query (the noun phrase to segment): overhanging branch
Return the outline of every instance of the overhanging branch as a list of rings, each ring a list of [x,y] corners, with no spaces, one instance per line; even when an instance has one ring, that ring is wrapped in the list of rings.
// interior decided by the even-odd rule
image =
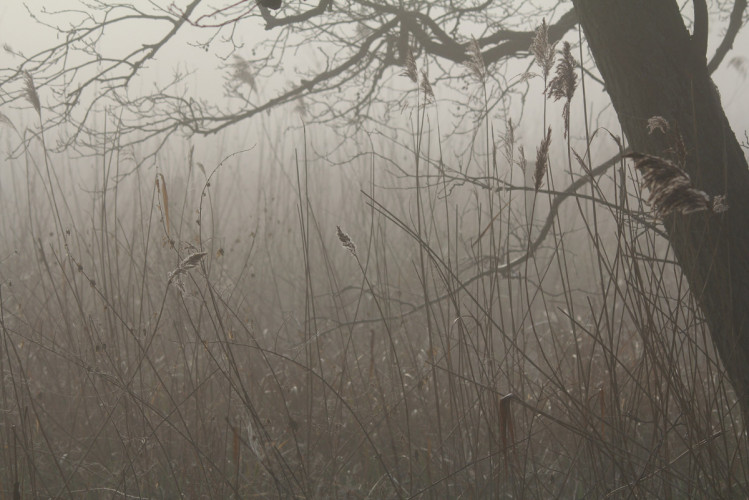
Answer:
[[[733,47],[735,39],[743,24],[743,15],[747,8],[747,0],[735,0],[734,6],[731,14],[728,28],[723,39],[712,58],[708,64],[708,69],[709,73],[713,73],[721,63],[727,54]]]

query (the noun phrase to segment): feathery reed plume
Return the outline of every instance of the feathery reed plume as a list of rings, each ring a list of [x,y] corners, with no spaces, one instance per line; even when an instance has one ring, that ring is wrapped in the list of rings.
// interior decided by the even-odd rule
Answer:
[[[243,83],[249,85],[253,91],[257,92],[257,88],[255,78],[251,71],[250,62],[237,54],[233,54],[233,62],[229,64],[233,68],[232,78],[241,84]]]
[[[527,162],[525,154],[524,148],[521,144],[518,148],[518,153],[519,157],[516,163],[521,169],[525,174]]]
[[[670,126],[668,121],[664,117],[660,116],[654,116],[649,118],[647,124],[647,128],[648,134],[652,134],[655,130],[659,130],[661,133],[665,134],[670,131]]]
[[[195,268],[207,254],[206,252],[196,252],[189,255],[181,261],[175,269],[168,274],[168,282],[170,283],[181,275],[186,274],[188,270]]]
[[[337,235],[339,240],[344,248],[346,248],[355,258],[357,255],[356,250],[356,246],[347,234],[343,232],[339,225],[337,227]]]
[[[553,66],[556,43],[550,45],[548,35],[548,26],[544,18],[541,25],[535,31],[535,35],[529,49],[534,56],[536,64],[542,69],[543,75],[545,82],[548,77]]]
[[[472,37],[472,41],[468,43],[466,51],[468,57],[464,64],[470,71],[476,79],[483,83],[486,77],[486,68],[479,45],[476,39]]]
[[[661,218],[672,213],[688,214],[705,210],[720,214],[728,209],[725,195],[711,196],[704,192],[695,188],[688,174],[672,161],[658,156],[633,152],[623,156],[634,160],[636,169],[641,172],[643,176],[642,187],[646,188],[651,192],[647,201],[655,210],[657,216]]]
[[[41,116],[41,108],[39,96],[36,89],[32,75],[27,71],[23,71],[23,75],[25,84],[25,92],[26,98],[32,105],[38,114]]]
[[[511,165],[514,163],[515,130],[515,127],[512,121],[512,119],[508,119],[504,139],[503,150],[503,154],[507,162]]]
[[[410,79],[415,83],[419,82],[418,81],[418,73],[416,64],[412,54],[410,50],[408,50],[405,61],[405,69],[401,76],[406,76]]]
[[[577,75],[575,72],[575,67],[577,63],[574,57],[571,53],[571,47],[568,42],[564,42],[562,52],[561,50],[562,57],[557,66],[556,75],[550,82],[547,89],[547,95],[557,101],[563,98],[566,100],[563,110],[564,128],[564,137],[566,138],[569,131],[570,109],[570,104],[577,86]]]
[[[425,70],[422,70],[421,88],[424,95],[424,105],[429,104],[434,101],[435,96],[434,95],[432,87],[429,81],[428,74]]]
[[[537,148],[537,153],[536,166],[533,178],[536,192],[538,191],[542,184],[543,178],[545,175],[547,168],[549,150],[551,139],[551,127],[548,127],[547,134],[541,142],[539,148]]]

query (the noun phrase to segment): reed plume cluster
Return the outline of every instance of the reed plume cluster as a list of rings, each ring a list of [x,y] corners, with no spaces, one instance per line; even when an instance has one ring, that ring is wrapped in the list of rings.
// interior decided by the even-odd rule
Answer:
[[[337,236],[343,247],[347,249],[353,256],[357,255],[356,251],[356,247],[355,245],[347,233],[343,232],[340,226],[337,226]]]
[[[432,87],[429,81],[428,74],[426,70],[421,70],[422,75],[421,82],[420,86],[424,96],[424,105],[434,102],[435,98],[434,92]]]
[[[552,44],[549,43],[549,27],[544,18],[541,25],[536,29],[534,38],[530,46],[530,50],[534,57],[536,63],[542,70],[544,81],[546,81],[552,69],[555,57],[556,43]]]
[[[255,92],[257,92],[257,87],[256,80],[251,70],[250,62],[237,54],[233,54],[233,62],[230,64],[233,71],[232,78],[240,84],[246,84]]]
[[[191,269],[195,268],[200,262],[207,254],[206,252],[196,252],[189,255],[181,261],[175,269],[168,274],[168,280],[170,283],[177,278],[182,275],[187,273]]]
[[[568,42],[564,42],[562,52],[561,50],[562,57],[557,66],[556,75],[550,82],[547,89],[547,95],[557,101],[561,99],[566,99],[563,110],[564,128],[564,137],[566,138],[569,132],[570,110],[570,105],[577,86],[577,75],[574,70],[577,62],[571,52],[571,47]]]
[[[409,49],[406,55],[404,64],[405,68],[401,75],[409,78],[412,82],[417,83],[418,87],[421,91],[424,97],[422,105],[423,106],[433,103],[435,99],[433,89],[429,81],[428,72],[425,68],[421,70],[421,79],[419,79],[419,70],[413,57],[413,56]]]
[[[551,139],[551,127],[549,127],[546,135],[542,140],[537,150],[536,166],[533,179],[536,192],[540,188],[547,169],[549,150]]]
[[[471,42],[469,42],[466,51],[468,56],[465,65],[476,79],[482,83],[485,82],[487,72],[484,60],[483,59],[479,45],[476,39],[472,38]]]
[[[24,71],[23,74],[25,86],[24,90],[26,98],[32,105],[38,114],[41,115],[41,110],[40,99],[36,87],[34,83],[33,76],[28,71]]]
[[[728,209],[725,196],[712,196],[695,188],[688,174],[680,167],[670,160],[658,156],[634,152],[624,156],[634,160],[636,169],[643,175],[642,186],[650,192],[647,203],[653,207],[658,217],[662,217],[674,213],[688,214],[705,210],[720,214]]]
[[[412,82],[417,83],[418,81],[418,73],[416,64],[413,55],[410,50],[407,53],[405,60],[405,69],[401,76],[405,76],[412,80]]]

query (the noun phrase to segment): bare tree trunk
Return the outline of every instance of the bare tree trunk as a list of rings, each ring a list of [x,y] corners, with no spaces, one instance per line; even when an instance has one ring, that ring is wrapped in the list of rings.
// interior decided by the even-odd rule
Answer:
[[[581,25],[625,133],[635,151],[662,155],[666,145],[662,134],[647,134],[646,123],[651,116],[664,116],[683,136],[688,155],[686,168],[698,188],[710,194],[726,194],[730,210],[720,215],[705,212],[667,217],[665,223],[671,245],[708,323],[712,338],[739,398],[745,423],[749,422],[749,170],[742,150],[725,116],[718,92],[709,76],[702,44],[691,39],[680,14],[676,0],[573,0]]]

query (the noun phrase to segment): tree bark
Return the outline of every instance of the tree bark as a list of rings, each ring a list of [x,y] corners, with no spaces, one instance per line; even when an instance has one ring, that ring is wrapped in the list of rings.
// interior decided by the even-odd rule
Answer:
[[[708,324],[712,338],[739,399],[745,423],[749,423],[749,170],[741,147],[726,118],[718,92],[711,80],[700,44],[692,41],[681,16],[676,0],[573,0],[583,30],[625,133],[634,151],[662,155],[667,145],[661,133],[647,134],[646,123],[651,116],[662,116],[682,134],[687,150],[686,169],[697,188],[714,195],[727,193],[728,211],[719,215],[706,212],[668,217],[664,221],[671,245]]]

